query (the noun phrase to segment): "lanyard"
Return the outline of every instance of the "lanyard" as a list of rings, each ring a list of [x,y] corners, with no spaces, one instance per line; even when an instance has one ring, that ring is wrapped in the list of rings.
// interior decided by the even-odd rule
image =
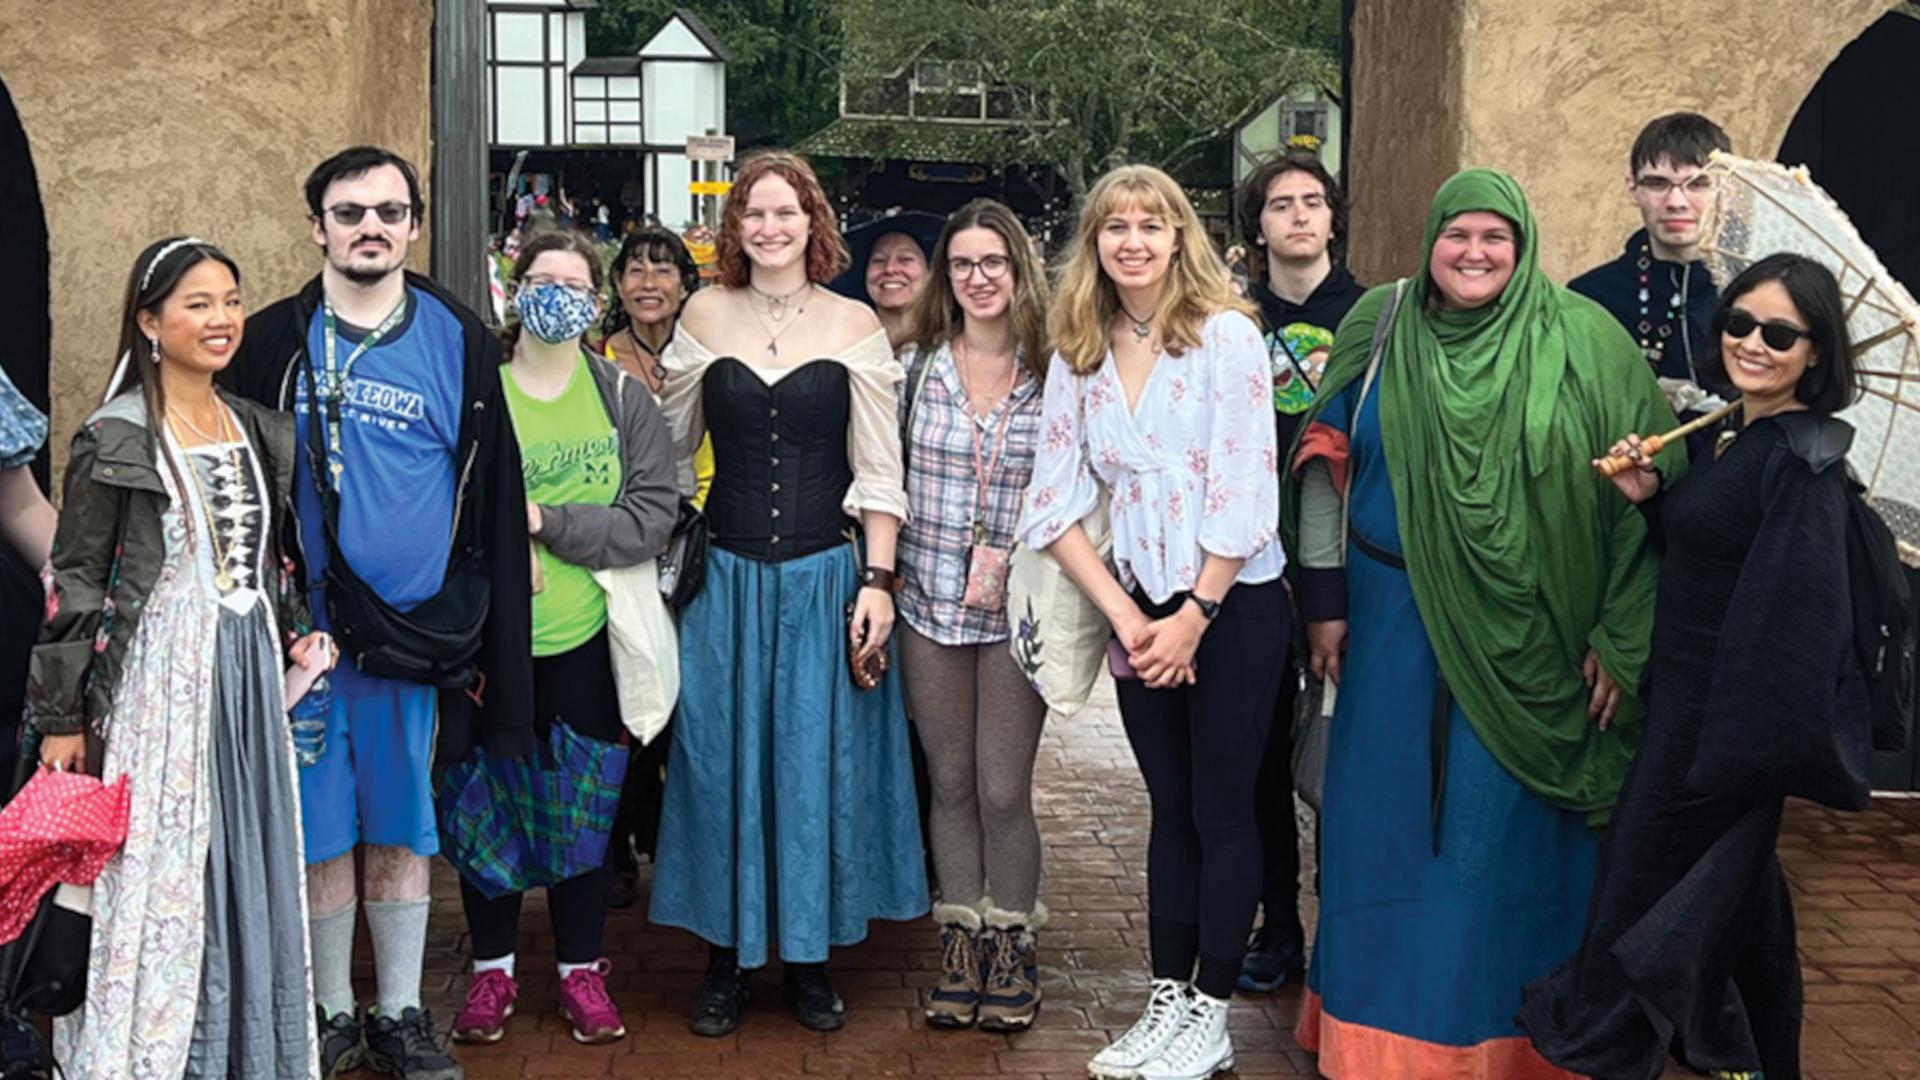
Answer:
[[[971,438],[974,467],[977,482],[973,530],[975,545],[985,545],[987,536],[986,507],[991,478],[1006,448],[1008,431],[1015,408],[1012,396],[1018,377],[1019,365],[1017,357],[1011,369],[1006,395],[1002,399],[1003,413],[992,458],[984,463],[982,458],[981,435],[984,418],[976,418],[972,415],[971,402],[964,376],[961,380],[967,423]]]
[[[346,382],[356,361],[397,326],[405,313],[407,303],[404,297],[378,326],[356,344],[343,365],[337,363],[338,335],[336,317],[329,301],[323,301],[323,340],[325,363],[324,378],[319,389],[320,401],[312,403],[324,412],[327,429],[331,472],[336,490],[344,470],[341,431],[341,416]]]

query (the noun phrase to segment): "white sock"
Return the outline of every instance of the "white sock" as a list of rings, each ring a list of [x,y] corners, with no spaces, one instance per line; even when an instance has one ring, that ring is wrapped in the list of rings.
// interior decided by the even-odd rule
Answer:
[[[406,1008],[419,1008],[425,941],[431,901],[423,897],[417,900],[397,901],[369,901],[365,903],[374,954],[379,1012],[397,1020]]]
[[[559,977],[563,979],[575,972],[593,968],[595,963],[581,963],[573,964],[561,962],[557,964]]]
[[[502,971],[511,979],[515,973],[515,966],[516,954],[509,953],[502,957],[488,960],[476,959],[473,964],[473,971],[476,976],[488,971]]]
[[[333,912],[310,915],[309,922],[315,1000],[329,1018],[343,1014],[352,1015],[355,1010],[351,973],[357,903],[350,897],[343,907]]]

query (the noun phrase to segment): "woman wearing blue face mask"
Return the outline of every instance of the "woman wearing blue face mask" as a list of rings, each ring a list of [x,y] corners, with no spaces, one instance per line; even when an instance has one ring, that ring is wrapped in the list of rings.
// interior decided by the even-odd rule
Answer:
[[[567,231],[539,234],[522,250],[511,273],[516,317],[506,331],[509,358],[500,380],[521,453],[535,568],[531,643],[536,733],[552,755],[535,770],[481,759],[456,765],[442,786],[441,825],[445,851],[462,874],[462,894],[475,956],[473,978],[452,1034],[459,1041],[491,1042],[500,1038],[516,997],[514,954],[522,896],[526,888],[547,886],[558,967],[560,1007],[577,1041],[594,1044],[622,1038],[626,1029],[606,990],[601,944],[612,878],[602,864],[627,757],[620,705],[623,681],[648,675],[611,662],[609,598],[596,572],[641,564],[665,550],[678,504],[669,432],[647,386],[582,348],[581,336],[598,320],[603,274],[599,253],[586,234]]]

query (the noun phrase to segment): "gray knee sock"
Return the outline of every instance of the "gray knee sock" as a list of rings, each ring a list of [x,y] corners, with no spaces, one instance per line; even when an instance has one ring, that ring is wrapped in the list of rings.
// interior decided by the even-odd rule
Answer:
[[[357,905],[350,897],[345,906],[328,913],[311,915],[309,919],[315,1001],[328,1017],[353,1013],[355,1006],[351,976],[352,954]]]
[[[396,901],[369,901],[365,904],[375,960],[378,1008],[383,1015],[398,1018],[405,1008],[419,1008],[424,949],[431,901],[424,897],[416,900]]]

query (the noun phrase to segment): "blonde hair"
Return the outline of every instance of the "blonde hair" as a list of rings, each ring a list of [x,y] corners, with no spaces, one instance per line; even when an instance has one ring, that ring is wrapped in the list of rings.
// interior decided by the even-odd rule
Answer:
[[[953,340],[963,328],[964,318],[947,266],[950,242],[958,232],[972,228],[985,229],[999,236],[1007,249],[1013,284],[1008,316],[1014,340],[1030,373],[1043,380],[1049,358],[1046,343],[1049,289],[1044,267],[1036,254],[1033,241],[1012,210],[993,199],[973,199],[948,218],[930,259],[929,279],[910,311],[905,341],[927,352]]]
[[[1100,230],[1110,216],[1134,208],[1163,218],[1174,230],[1178,247],[1172,255],[1166,285],[1156,310],[1166,351],[1175,357],[1199,345],[1206,320],[1227,309],[1255,317],[1254,306],[1234,292],[1229,271],[1206,234],[1195,210],[1177,183],[1163,171],[1147,165],[1125,165],[1105,173],[1086,196],[1057,286],[1048,329],[1057,350],[1076,374],[1088,374],[1103,364],[1109,343],[1109,328],[1120,307],[1116,290],[1100,263],[1098,244]]]

